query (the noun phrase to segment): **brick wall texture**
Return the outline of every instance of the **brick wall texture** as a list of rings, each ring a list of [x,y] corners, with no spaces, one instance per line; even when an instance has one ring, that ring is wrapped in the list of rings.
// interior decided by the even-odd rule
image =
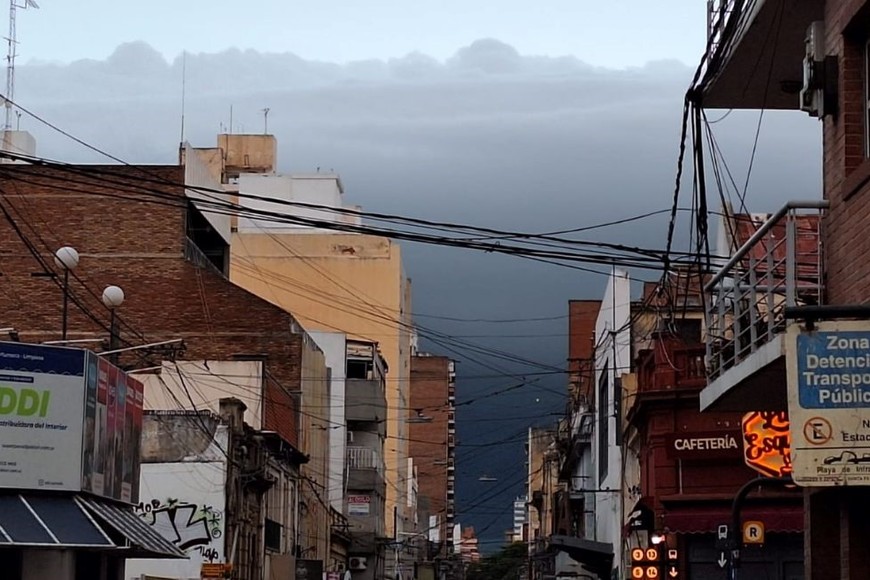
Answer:
[[[266,381],[264,397],[265,428],[275,430],[291,443],[298,445],[297,407],[292,392],[301,389],[301,360],[304,332],[290,314],[234,285],[214,271],[196,266],[184,258],[187,208],[182,186],[184,171],[180,166],[72,166],[68,169],[4,164],[0,173],[0,221],[0,327],[15,327],[23,341],[34,342],[60,339],[62,314],[62,271],[52,262],[55,249],[68,244],[76,248],[82,256],[70,282],[69,339],[107,337],[111,312],[101,302],[102,289],[111,284],[121,286],[127,298],[117,312],[122,346],[184,338],[185,359],[228,359],[237,355],[264,356],[266,371],[273,380]],[[120,364],[135,369],[159,363],[159,358],[124,354]],[[32,275],[46,270],[33,255],[34,250],[59,278]],[[32,245],[32,252],[21,237]]]
[[[413,457],[418,470],[419,495],[429,498],[429,514],[440,516],[440,521],[444,521],[447,505],[447,484],[448,470],[447,465],[434,465],[435,460],[447,460],[448,419],[449,359],[445,357],[427,356],[413,356],[411,361],[410,403],[411,413],[416,413],[415,409],[421,409],[424,415],[432,417],[431,423],[409,424],[409,456]],[[428,522],[424,522],[424,527],[428,526]]]
[[[863,48],[870,35],[870,10],[864,0],[840,0],[826,2],[825,14],[827,54],[839,56],[839,115],[824,120],[824,192],[832,206],[824,223],[824,239],[827,261],[827,302],[831,304],[858,304],[870,301],[870,262],[865,258],[870,252],[870,237],[867,233],[870,215],[870,160],[865,156],[864,65]]]

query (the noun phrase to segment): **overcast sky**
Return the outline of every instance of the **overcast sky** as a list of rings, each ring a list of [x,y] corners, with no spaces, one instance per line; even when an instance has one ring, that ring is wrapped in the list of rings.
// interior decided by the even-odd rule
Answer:
[[[550,231],[594,224],[669,207],[672,197],[683,95],[704,44],[704,1],[669,0],[663,2],[559,0],[534,5],[513,0],[460,1],[306,2],[220,2],[203,0],[131,2],[41,0],[42,10],[20,14],[20,62],[16,101],[82,139],[130,162],[176,162],[180,134],[182,49],[186,50],[186,137],[194,146],[210,146],[231,117],[235,131],[262,132],[264,107],[270,107],[269,130],[278,137],[281,171],[335,169],[342,175],[349,201],[372,210],[529,231]],[[475,319],[506,319],[565,316],[570,298],[597,298],[602,294],[604,277],[502,256],[412,245],[405,248],[406,267],[414,282],[414,310],[420,314]],[[522,490],[523,444],[470,447],[519,435],[530,423],[552,424],[564,409],[565,377],[551,376],[509,394],[464,407],[460,413],[459,504],[460,522],[482,528],[491,548],[510,525],[511,499]],[[751,210],[774,212],[785,200],[820,197],[819,124],[798,112],[768,113],[761,119],[758,150],[746,198]],[[565,364],[567,320],[518,323],[451,322],[419,316],[420,325],[551,365]],[[428,349],[460,359],[459,401],[514,384],[516,378],[472,378],[492,373],[491,365],[523,376],[542,368],[474,355],[453,340],[452,350],[424,341]],[[713,126],[737,183],[744,184],[759,113],[734,113]],[[587,233],[584,237],[657,248],[664,247],[666,221],[662,216]],[[25,115],[20,125],[37,136],[39,154],[67,161],[106,161]],[[499,475],[497,484],[478,482],[482,474]],[[685,245],[689,232],[679,229],[676,242]],[[472,510],[475,500],[500,491]],[[710,205],[719,207],[718,195],[711,191]],[[692,204],[685,191],[680,206]]]
[[[439,59],[450,57],[458,47],[488,36],[502,39],[526,55],[570,55],[607,67],[639,66],[652,59],[675,58],[694,63],[704,42],[705,0],[664,0],[656,3],[633,0],[547,0],[533,4],[523,0],[372,0],[364,3],[348,0],[255,0],[243,3],[229,0],[150,0],[146,2],[107,0],[38,0],[42,9],[18,18],[21,58],[68,62],[82,58],[105,59],[119,43],[144,39],[170,60],[185,50],[195,53],[220,51],[230,46],[274,53],[291,52],[307,59],[344,62],[374,58],[387,59],[418,51]]]

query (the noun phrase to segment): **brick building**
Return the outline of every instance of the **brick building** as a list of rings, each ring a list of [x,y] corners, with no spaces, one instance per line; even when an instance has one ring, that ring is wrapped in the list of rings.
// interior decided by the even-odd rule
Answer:
[[[24,342],[41,342],[61,339],[63,290],[44,274],[60,275],[52,256],[60,246],[73,246],[82,257],[70,282],[69,339],[107,338],[111,314],[99,298],[103,288],[114,283],[124,288],[126,299],[117,312],[121,346],[183,338],[186,358],[223,360],[248,356],[266,357],[270,379],[265,388],[265,423],[295,445],[298,441],[296,402],[291,393],[299,391],[305,334],[292,315],[232,284],[204,255],[203,246],[220,247],[220,239],[205,216],[185,194],[185,171],[180,166],[76,166],[66,169],[21,165],[6,165],[0,179],[4,194],[3,207],[33,249],[29,249],[13,227],[0,228],[0,250],[3,254],[2,289],[6,299],[0,302],[0,316],[6,325],[15,328]],[[123,355],[122,362],[133,367],[149,366],[140,355]]]
[[[169,353],[163,348],[121,352],[120,364],[128,369],[157,368],[168,354],[188,360],[210,361],[262,360],[262,424],[255,427],[276,432],[287,443],[307,454],[306,446],[325,436],[311,430],[312,424],[322,430],[326,417],[303,416],[297,399],[301,392],[326,388],[323,354],[291,314],[231,283],[226,276],[229,253],[229,218],[203,210],[184,186],[196,177],[189,166],[93,166],[4,165],[0,181],[6,225],[0,229],[0,250],[3,256],[0,280],[0,319],[24,342],[42,342],[61,339],[63,304],[63,274],[52,255],[60,246],[72,246],[80,253],[80,261],[69,280],[68,340],[92,340],[97,350],[106,350],[112,315],[101,299],[102,289],[111,284],[122,286],[126,296],[115,317],[119,345],[123,347],[182,339],[184,352]],[[177,392],[177,405],[184,407],[193,400],[190,392]],[[329,553],[318,543],[308,554],[324,560]],[[329,513],[325,505],[318,519],[320,527],[329,528]],[[318,492],[309,487],[311,505],[317,505],[325,487]],[[320,469],[312,486],[325,486],[325,477]],[[328,538],[328,529],[312,531],[312,537]]]
[[[419,467],[418,472],[419,498],[424,499],[430,519],[422,525],[432,545],[431,557],[444,557],[448,555],[449,535],[454,523],[455,447],[455,381],[454,363],[448,357],[417,354],[411,358],[410,430],[409,453]]]
[[[805,403],[796,396],[804,392],[799,374],[787,382],[787,370],[799,357],[785,354],[817,325],[806,323],[806,312],[816,311],[821,326],[866,325],[867,309],[843,310],[870,301],[870,241],[864,233],[870,223],[870,207],[865,201],[870,189],[870,117],[868,113],[870,6],[865,0],[765,1],[719,0],[712,2],[708,28],[709,42],[697,83],[689,95],[691,105],[705,109],[761,109],[802,110],[821,121],[823,183],[819,202],[793,203],[757,226],[758,237],[785,223],[786,265],[767,280],[776,284],[756,285],[752,293],[741,292],[741,282],[765,272],[751,259],[763,242],[760,236],[731,251],[731,259],[713,278],[708,288],[727,311],[710,314],[714,325],[708,339],[710,383],[700,397],[705,410],[790,411],[795,482],[801,477],[803,457],[817,457],[814,448],[824,450],[825,443],[811,442],[814,431],[794,423]],[[804,484],[806,579],[870,578],[870,564],[863,549],[870,534],[867,482],[840,488],[852,467],[838,464],[835,452],[826,471],[820,456],[813,477],[828,471],[835,473],[828,480]],[[801,213],[822,213],[821,229],[809,234],[816,237],[814,253],[807,255],[799,250]],[[856,434],[866,436],[861,423],[870,418],[864,409],[855,408]],[[851,454],[866,451],[853,445],[846,448]],[[820,409],[815,413],[825,419],[833,412]],[[753,325],[745,325],[746,315],[757,316]],[[836,421],[838,432],[852,429]],[[765,258],[773,253],[764,247]],[[761,302],[773,307],[757,308]]]
[[[673,572],[697,580],[722,577],[724,562],[718,538],[718,526],[730,524],[733,499],[743,485],[759,476],[745,464],[742,426],[743,412],[699,412],[699,394],[707,383],[703,337],[703,304],[698,276],[679,270],[671,276],[667,289],[661,290],[662,284],[644,284],[643,300],[635,304],[633,376],[637,387],[626,401],[625,445],[632,450],[627,456],[636,458],[638,471],[628,470],[625,510],[626,548],[651,548],[658,537],[669,550],[676,550],[676,558],[669,558],[662,548],[656,564],[666,578]],[[762,490],[753,494],[742,511],[746,520],[765,522],[766,546],[746,552],[739,571],[748,578],[792,579],[803,572],[803,515],[801,493],[781,488]],[[650,563],[641,561],[638,567],[646,569]]]

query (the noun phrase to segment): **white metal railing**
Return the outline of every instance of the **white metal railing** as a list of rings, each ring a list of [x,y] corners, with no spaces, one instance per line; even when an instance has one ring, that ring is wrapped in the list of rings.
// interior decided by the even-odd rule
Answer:
[[[384,464],[379,454],[373,449],[365,447],[347,447],[347,467],[350,469],[375,469],[379,474],[383,475],[384,471]]]
[[[705,285],[707,334],[706,349],[708,379],[713,380],[769,342],[785,328],[784,308],[788,307],[823,303],[823,260],[820,231],[821,215],[828,206],[827,201],[789,202],[789,203],[759,226],[754,232]],[[750,221],[730,220],[735,229],[748,226]]]

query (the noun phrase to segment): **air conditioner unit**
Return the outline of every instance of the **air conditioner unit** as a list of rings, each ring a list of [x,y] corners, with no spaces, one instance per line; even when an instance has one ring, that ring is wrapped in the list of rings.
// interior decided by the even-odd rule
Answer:
[[[349,569],[353,571],[362,571],[367,569],[367,562],[365,557],[350,557],[349,560]]]
[[[820,118],[825,115],[824,105],[825,91],[825,65],[826,61],[824,43],[825,30],[823,21],[816,21],[811,24],[807,30],[805,41],[805,55],[803,63],[803,81],[800,93],[800,108],[811,115]]]

